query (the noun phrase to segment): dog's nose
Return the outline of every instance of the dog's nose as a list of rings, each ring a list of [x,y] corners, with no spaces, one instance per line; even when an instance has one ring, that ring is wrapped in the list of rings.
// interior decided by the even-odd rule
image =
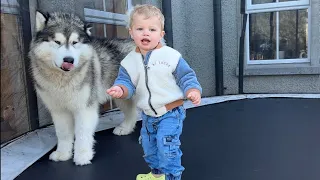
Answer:
[[[74,58],[72,57],[64,57],[63,60],[65,62],[73,64],[74,60]]]

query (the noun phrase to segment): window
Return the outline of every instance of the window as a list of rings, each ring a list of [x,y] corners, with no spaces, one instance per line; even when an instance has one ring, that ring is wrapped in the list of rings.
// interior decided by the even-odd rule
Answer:
[[[263,64],[286,63],[301,63],[310,62],[310,42],[307,35],[310,34],[308,26],[310,23],[310,9],[309,0],[247,0],[246,11],[248,15],[247,23],[246,38],[247,64]]]
[[[89,3],[86,3],[84,10],[85,21],[91,23],[93,26],[92,31],[92,35],[94,36],[111,38],[115,37],[122,38],[129,38],[129,34],[126,27],[127,23],[127,18],[128,18],[126,14],[127,10],[132,8],[135,4],[141,4],[145,3],[145,0],[93,0]],[[110,102],[105,104],[100,107],[100,112],[103,113],[116,108],[114,102]]]
[[[86,8],[85,6],[84,12],[85,16],[85,20],[93,24],[93,27],[92,32],[94,36],[107,37],[116,37],[127,38],[128,34],[125,25],[126,16],[125,13],[128,7],[128,3],[127,0],[95,0],[92,2],[96,4],[92,7],[100,7],[98,8]]]
[[[126,26],[127,16],[125,15],[128,9],[135,5],[144,3],[144,0],[92,0],[92,2],[86,4],[84,10],[85,20],[93,24],[93,27],[92,31],[93,35],[103,37],[111,37],[128,38],[129,36]]]
[[[26,89],[23,52],[24,54],[23,43],[21,21],[19,13],[19,5],[17,1],[13,0],[1,0],[1,144],[6,142],[30,130],[30,126],[28,120],[28,111]]]

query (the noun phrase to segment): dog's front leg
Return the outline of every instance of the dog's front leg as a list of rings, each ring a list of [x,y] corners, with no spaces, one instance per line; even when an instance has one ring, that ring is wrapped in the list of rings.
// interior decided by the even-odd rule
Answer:
[[[52,119],[54,124],[57,137],[58,140],[57,147],[56,151],[52,152],[49,157],[50,160],[57,161],[64,161],[69,160],[72,156],[72,150],[74,139],[74,124],[72,116],[72,114],[68,112],[64,111],[51,111],[51,113]]]
[[[74,155],[74,161],[76,165],[83,165],[90,164],[94,154],[94,135],[98,121],[98,106],[92,106],[87,108],[79,110],[79,111],[74,114],[75,118],[75,134]]]

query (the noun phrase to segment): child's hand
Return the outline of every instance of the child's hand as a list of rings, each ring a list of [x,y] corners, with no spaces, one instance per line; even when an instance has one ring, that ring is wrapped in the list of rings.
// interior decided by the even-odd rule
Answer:
[[[199,91],[197,90],[193,90],[191,91],[187,94],[187,98],[190,100],[191,100],[192,103],[197,106],[200,105],[201,101],[201,95]]]
[[[107,88],[107,93],[114,98],[120,98],[123,94],[124,93],[121,87],[119,86],[114,86],[112,87],[108,89]]]

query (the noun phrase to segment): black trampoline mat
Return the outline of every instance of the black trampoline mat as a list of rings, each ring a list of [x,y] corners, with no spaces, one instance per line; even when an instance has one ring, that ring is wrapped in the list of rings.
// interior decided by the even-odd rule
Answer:
[[[182,144],[181,148],[183,152],[182,163],[186,169],[183,174],[182,180],[320,180],[320,99],[266,98],[268,99],[251,99],[232,101],[199,107],[187,110],[187,117],[184,123],[183,133],[181,137]],[[70,160],[66,162],[53,162],[48,160],[50,152],[40,159],[15,179],[20,180],[44,180],[135,180],[136,175],[140,173],[146,173],[150,171],[143,159],[143,152],[138,140],[141,122],[138,122],[135,132],[127,136],[116,136],[112,134],[112,129],[96,133],[95,138],[97,142],[95,146],[96,153],[91,165],[83,166],[77,166]]]

